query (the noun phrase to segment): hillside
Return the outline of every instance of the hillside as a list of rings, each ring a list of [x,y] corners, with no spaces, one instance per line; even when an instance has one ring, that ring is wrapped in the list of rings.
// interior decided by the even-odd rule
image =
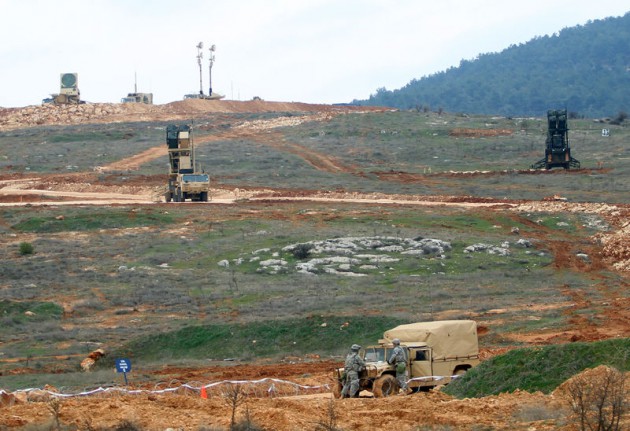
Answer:
[[[70,429],[223,430],[229,427],[235,384],[247,392],[236,413],[238,421],[251,420],[265,430],[388,430],[394,417],[403,429],[524,429],[572,431],[574,422],[566,397],[551,388],[595,364],[628,368],[609,354],[580,354],[541,393],[518,377],[537,377],[548,383],[549,366],[537,360],[546,355],[554,365],[566,363],[549,346],[610,346],[627,359],[630,256],[628,127],[610,124],[610,135],[602,137],[601,124],[582,119],[570,121],[574,154],[582,163],[582,169],[537,171],[528,168],[543,152],[546,118],[515,119],[366,107],[196,100],[156,106],[95,104],[66,107],[37,106],[0,111],[0,316],[0,429],[53,429]],[[402,322],[466,318],[478,321],[481,363],[498,364],[504,353],[519,350],[509,374],[510,389],[461,400],[439,390],[402,397],[374,398],[366,390],[358,399],[332,399],[331,376],[352,343],[372,344],[384,330]],[[163,194],[167,178],[166,124],[193,121],[199,163],[211,176],[211,202],[165,203]],[[115,358],[127,357],[134,366],[125,378],[113,370]],[[82,364],[100,348],[107,354],[85,373]],[[540,365],[521,374],[521,359],[527,356]],[[309,245],[307,257],[293,252],[305,243]]]
[[[588,117],[610,117],[629,109],[630,91],[630,12],[622,16],[589,22],[585,25],[562,29],[557,34],[538,37],[525,43],[511,46],[498,53],[483,53],[474,59],[461,61],[459,66],[411,81],[402,88],[394,90],[379,89],[366,100],[354,100],[354,104],[389,106],[401,109],[442,109],[447,111],[495,115],[526,116],[540,116],[550,108],[566,107],[572,112]]]
[[[362,108],[346,106],[342,109],[329,105],[318,105],[294,102],[244,101],[188,99],[162,105],[106,103],[91,103],[76,105],[58,105],[50,104],[36,105],[18,108],[0,108],[0,131],[23,129],[28,127],[52,125],[58,126],[63,125],[93,124],[153,121],[189,121],[201,115],[226,113],[224,114],[251,114],[289,112],[359,112],[365,110],[383,110],[383,108]]]

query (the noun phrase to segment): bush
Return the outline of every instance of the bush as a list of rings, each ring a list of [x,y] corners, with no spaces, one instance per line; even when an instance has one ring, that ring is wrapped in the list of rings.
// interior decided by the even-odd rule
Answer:
[[[308,258],[310,254],[311,249],[314,248],[312,244],[303,243],[295,246],[295,247],[292,251],[293,256],[298,259],[302,260]]]
[[[627,409],[627,405],[625,401],[626,393],[626,378],[624,373],[614,368],[602,366],[588,371],[577,376],[570,381],[567,386],[569,404],[576,417],[582,431],[616,431],[622,429],[620,421]]]
[[[616,125],[620,125],[628,118],[628,114],[627,113],[622,111],[618,113],[617,117],[610,121],[610,124]]]
[[[34,253],[34,246],[30,243],[26,242],[22,242],[19,246],[19,251],[21,255],[30,255]]]

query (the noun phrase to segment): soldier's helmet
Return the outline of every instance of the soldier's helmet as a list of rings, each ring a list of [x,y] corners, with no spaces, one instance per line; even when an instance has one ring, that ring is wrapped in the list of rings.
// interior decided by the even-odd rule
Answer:
[[[396,338],[392,340],[393,345],[398,346],[396,345],[400,345],[400,340],[397,338]]]
[[[353,351],[357,351],[361,349],[361,346],[357,344],[353,344],[351,347],[352,352]]]

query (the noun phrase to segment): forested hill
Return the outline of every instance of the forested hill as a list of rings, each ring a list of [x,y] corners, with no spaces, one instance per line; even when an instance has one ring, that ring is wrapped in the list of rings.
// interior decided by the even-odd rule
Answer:
[[[403,88],[391,91],[381,88],[367,100],[354,100],[353,104],[389,106],[401,109],[442,109],[449,112],[510,115],[544,115],[549,108],[566,108],[572,112],[588,117],[612,116],[630,110],[630,11],[623,16],[592,21],[584,25],[563,29],[558,33],[551,36],[537,37],[523,44],[513,45],[498,53],[481,54],[475,60],[461,60],[460,65],[432,75],[413,80]]]

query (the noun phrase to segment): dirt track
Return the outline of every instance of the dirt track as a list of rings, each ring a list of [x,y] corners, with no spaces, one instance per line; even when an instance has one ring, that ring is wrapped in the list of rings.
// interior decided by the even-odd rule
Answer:
[[[402,430],[439,426],[443,429],[508,429],[549,430],[558,428],[544,420],[530,420],[524,410],[564,411],[567,405],[561,396],[557,396],[519,392],[480,399],[455,400],[439,392],[386,399],[363,398],[331,402],[329,394],[279,398],[249,398],[246,408],[254,422],[270,430],[312,430],[330,420],[332,405],[340,428],[347,430],[388,429],[395,420],[396,428]],[[321,202],[408,205],[483,207],[490,211],[520,212],[531,211],[571,211],[598,214],[607,220],[615,230],[600,235],[601,256],[596,263],[623,271],[630,271],[630,208],[618,205],[566,203],[561,201],[531,202],[480,199],[475,197],[421,196],[274,190],[214,189],[209,204],[195,203],[190,205],[208,205],[237,202],[244,199],[273,201],[308,200]],[[81,430],[115,426],[125,420],[130,420],[146,429],[156,430],[169,428],[195,430],[202,426],[227,427],[230,411],[224,398],[218,396],[203,399],[195,393],[185,395],[144,392],[136,395],[113,395],[63,399],[59,417],[64,424],[75,423]],[[99,172],[55,175],[16,175],[0,177],[0,206],[28,205],[131,204],[162,205],[163,178],[140,178],[122,187],[103,181],[95,181],[96,175],[120,170],[132,171],[146,162],[166,154],[165,146],[161,145],[100,168]],[[28,108],[21,110],[0,110],[0,131],[38,124],[69,124],[77,118],[84,118],[85,122],[154,121],[189,117],[196,112],[207,112],[213,109],[225,112],[246,112],[273,110],[307,112],[302,117],[290,117],[290,121],[321,121],[349,110],[339,107],[249,102],[185,101],[162,106],[131,105],[76,108],[84,111],[81,117],[63,107]],[[196,369],[167,369],[153,372],[156,382],[166,378],[180,383],[238,379],[253,380],[270,377],[316,386],[328,384],[335,362],[312,360],[307,363],[298,358],[296,364],[253,365]],[[600,339],[618,336],[630,336],[629,299],[607,295],[606,300],[613,305],[608,312],[606,326],[595,327],[575,313],[573,331],[561,334],[521,334],[522,341],[535,344]],[[353,172],[353,167],[345,165],[331,157],[289,142],[273,139],[274,127],[291,125],[288,119],[245,123],[212,140],[246,136],[258,142],[302,157],[315,168],[331,172]],[[51,417],[50,403],[18,403],[10,407],[0,407],[0,426],[17,427],[49,421]],[[566,292],[572,296],[575,310],[590,306],[589,298],[579,292]],[[556,264],[561,267],[582,265],[564,254],[558,243]],[[391,180],[394,173],[383,173],[383,180]],[[243,416],[245,407],[240,407],[239,417]],[[211,140],[197,142],[201,146]],[[496,352],[485,352],[486,357]]]

